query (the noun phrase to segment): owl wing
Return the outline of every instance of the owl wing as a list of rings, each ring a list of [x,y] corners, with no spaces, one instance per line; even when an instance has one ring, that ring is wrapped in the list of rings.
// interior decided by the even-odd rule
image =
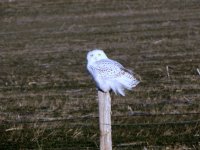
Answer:
[[[125,89],[131,90],[134,87],[140,82],[134,77],[133,72],[125,68],[119,63],[113,60],[109,59],[103,59],[98,61],[97,61],[91,65],[88,65],[87,67],[93,78],[96,82],[97,87],[102,90],[103,90],[104,84],[109,86],[115,93],[118,93],[124,96],[125,95],[124,90]],[[105,84],[104,82],[105,80]]]
[[[127,72],[131,74],[132,74],[131,71],[125,68],[119,63],[113,60],[109,59],[101,59],[103,60],[96,61],[93,65],[89,66],[88,67],[89,72],[93,75],[94,78],[98,76],[99,77],[103,79],[115,79],[122,76]]]

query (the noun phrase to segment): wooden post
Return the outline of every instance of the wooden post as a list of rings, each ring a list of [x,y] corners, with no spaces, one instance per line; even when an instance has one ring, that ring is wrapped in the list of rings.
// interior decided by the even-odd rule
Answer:
[[[98,91],[98,95],[99,111],[99,118],[100,134],[100,150],[112,150],[112,145],[111,128],[111,102],[110,93],[108,92],[104,93],[100,91]]]

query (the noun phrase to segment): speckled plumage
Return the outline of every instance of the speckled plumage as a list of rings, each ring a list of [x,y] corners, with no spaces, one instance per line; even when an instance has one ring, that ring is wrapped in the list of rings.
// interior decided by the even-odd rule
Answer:
[[[125,68],[119,63],[113,60],[108,58],[104,52],[105,51],[99,50],[94,50],[87,53],[87,68],[89,72],[93,78],[96,84],[97,88],[105,92],[112,90],[116,93],[114,94],[119,94],[123,96],[125,96],[124,89],[130,90],[136,86],[139,82],[133,75],[132,71],[129,70]]]

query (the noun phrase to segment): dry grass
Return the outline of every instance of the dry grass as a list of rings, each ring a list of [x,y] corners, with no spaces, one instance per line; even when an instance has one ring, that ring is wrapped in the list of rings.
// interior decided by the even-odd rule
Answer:
[[[85,69],[86,63],[85,55],[89,49],[98,48],[104,49],[109,56],[130,68],[140,75],[141,83],[133,92],[128,92],[126,97],[114,96],[112,103],[113,140],[114,149],[196,149],[200,147],[199,142],[200,126],[199,122],[200,98],[200,83],[198,70],[200,62],[200,21],[199,0],[155,0],[117,1],[113,0],[107,1],[94,1],[84,0],[68,1],[60,0],[55,2],[48,0],[41,1],[37,0],[32,1],[18,0],[9,2],[0,2],[0,88],[0,116],[1,128],[0,149],[65,149],[98,149],[99,141],[97,109],[97,93],[94,86]]]

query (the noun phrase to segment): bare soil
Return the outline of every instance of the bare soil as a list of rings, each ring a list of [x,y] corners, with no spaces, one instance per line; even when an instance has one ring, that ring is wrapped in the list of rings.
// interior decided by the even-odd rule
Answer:
[[[0,134],[0,149],[99,149],[98,107],[97,102],[97,92],[93,83],[86,70],[86,53],[95,48],[103,49],[110,58],[118,61],[135,72],[141,82],[134,90],[126,93],[126,97],[113,96],[112,103],[112,125],[113,149],[200,149],[200,75],[197,71],[200,66],[200,0],[194,0],[111,0],[107,1],[93,0],[54,0],[2,0],[0,4]]]

